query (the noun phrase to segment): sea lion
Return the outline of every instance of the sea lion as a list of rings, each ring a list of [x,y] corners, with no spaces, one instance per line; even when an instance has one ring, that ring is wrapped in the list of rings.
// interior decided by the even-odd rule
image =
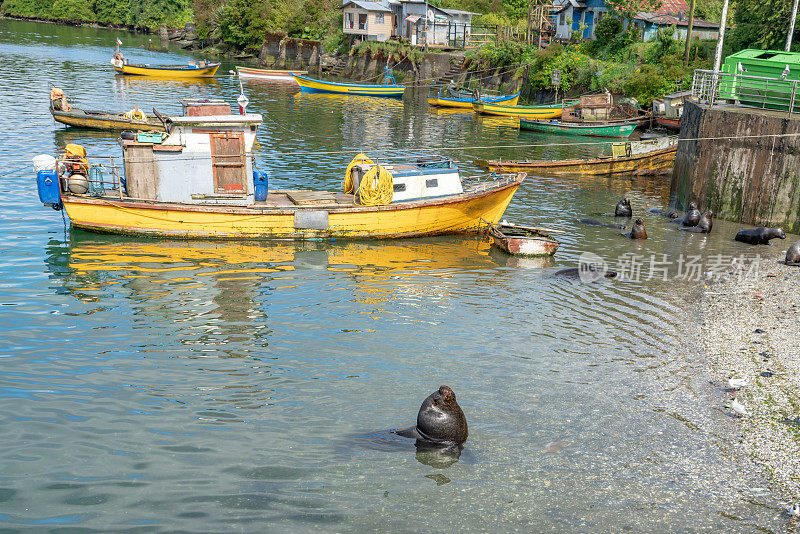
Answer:
[[[647,234],[643,223],[643,219],[637,218],[634,223],[631,232],[627,233],[621,234],[632,239],[647,239]]]
[[[735,236],[735,240],[738,241],[754,245],[771,245],[770,240],[776,238],[785,239],[786,235],[783,229],[779,227],[774,228],[762,227],[754,229],[747,229],[739,231]]]
[[[694,202],[690,202],[687,212],[685,216],[681,218],[676,218],[671,221],[682,225],[687,227],[696,226],[699,221],[701,214],[696,203]]]
[[[700,218],[696,226],[689,227],[685,227],[678,228],[681,230],[696,233],[710,233],[712,229],[713,210],[706,210]]]
[[[617,274],[615,271],[604,271],[595,269],[594,265],[586,264],[579,268],[569,268],[560,270],[555,273],[555,276],[559,276],[571,278],[581,278],[581,271],[584,271],[584,276],[582,279],[590,280],[590,281],[605,277],[611,279],[616,278]],[[592,274],[586,273],[586,271],[592,272]]]
[[[666,217],[670,219],[674,219],[678,218],[678,214],[674,211],[670,211],[668,212],[660,208],[651,208],[647,210],[650,213]]]
[[[580,222],[587,225],[608,227],[609,228],[622,229],[626,229],[626,225],[611,223],[606,223],[593,219],[579,219],[579,223]]]
[[[622,217],[632,217],[632,210],[630,202],[628,198],[622,198],[615,207],[614,215]]]
[[[786,253],[785,260],[785,265],[800,266],[800,240],[799,240],[790,246]]]
[[[456,401],[456,396],[450,387],[443,385],[439,389],[427,397],[423,402],[418,413],[416,426],[397,431],[396,434],[405,437],[414,438],[421,442],[447,444],[462,444],[467,440],[468,434],[467,422],[464,413]]]
[[[697,226],[702,216],[700,212],[696,203],[690,202],[688,211],[681,223],[684,227],[692,227]]]

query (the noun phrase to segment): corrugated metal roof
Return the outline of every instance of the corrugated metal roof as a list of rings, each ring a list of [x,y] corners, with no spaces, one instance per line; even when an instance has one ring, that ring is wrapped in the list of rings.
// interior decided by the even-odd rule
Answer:
[[[664,26],[674,25],[679,26],[688,26],[688,18],[683,18],[682,20],[675,16],[663,14],[655,12],[651,12],[647,13],[639,13],[633,18],[636,20],[640,20],[654,24]],[[717,29],[719,25],[702,19],[695,18],[693,22],[693,28],[710,28]]]
[[[453,9],[446,9],[442,8],[442,11],[452,15],[480,15],[480,13],[466,11]]]
[[[391,12],[388,1],[377,1],[355,0],[349,0],[343,4],[343,8],[350,4],[352,4],[362,9],[369,11]]]
[[[660,7],[654,11],[655,13],[666,14],[673,14],[684,13],[689,11],[689,6],[685,0],[662,0]]]

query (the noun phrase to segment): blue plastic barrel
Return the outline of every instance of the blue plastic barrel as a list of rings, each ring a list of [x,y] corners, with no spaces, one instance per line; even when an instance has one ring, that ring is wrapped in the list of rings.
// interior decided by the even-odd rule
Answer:
[[[61,201],[61,195],[58,175],[55,170],[40,170],[37,174],[37,187],[40,200],[42,203],[50,205],[60,205]]]
[[[268,191],[268,173],[261,171],[253,171],[254,195],[254,201],[264,201],[267,199]]]

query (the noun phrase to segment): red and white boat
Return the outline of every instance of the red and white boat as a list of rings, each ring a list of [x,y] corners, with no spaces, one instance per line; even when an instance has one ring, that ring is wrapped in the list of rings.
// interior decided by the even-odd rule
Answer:
[[[275,70],[259,69],[246,67],[236,66],[237,73],[240,78],[260,79],[264,80],[283,81],[294,81],[293,75],[303,75],[307,74],[307,71],[299,70]]]

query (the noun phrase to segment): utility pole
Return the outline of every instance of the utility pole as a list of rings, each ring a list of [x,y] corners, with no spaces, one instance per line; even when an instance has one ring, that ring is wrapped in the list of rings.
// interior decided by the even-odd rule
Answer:
[[[786,52],[790,52],[795,25],[795,21],[797,16],[798,8],[798,0],[794,0],[792,12],[789,29],[787,36],[785,50]]]
[[[722,51],[726,26],[729,1],[728,0],[724,0],[721,16],[719,35],[715,53],[714,73],[718,73],[720,68]]]
[[[690,51],[690,48],[692,37],[693,22],[695,6],[695,0],[690,0],[690,7],[688,25],[686,37],[685,48],[684,63],[684,67],[688,67]]]

